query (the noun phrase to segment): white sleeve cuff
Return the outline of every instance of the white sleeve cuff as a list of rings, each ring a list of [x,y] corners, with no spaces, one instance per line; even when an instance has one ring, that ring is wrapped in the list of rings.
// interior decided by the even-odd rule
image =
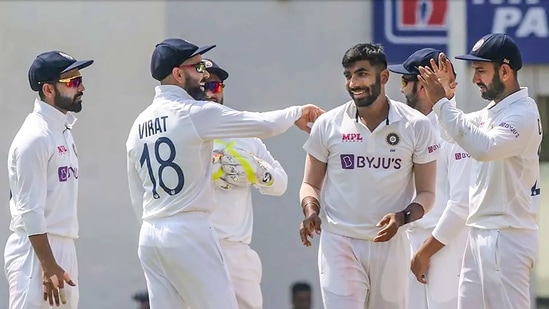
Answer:
[[[35,211],[29,210],[31,211],[21,212],[21,218],[25,228],[25,230],[28,236],[35,235],[45,234],[47,232],[46,221],[43,213],[39,213]]]
[[[461,218],[457,213],[453,212],[451,208],[447,207],[443,213],[436,226],[432,234],[435,239],[436,239],[445,245],[447,245],[452,242],[455,238],[462,230],[465,226],[466,219]]]
[[[447,97],[443,97],[433,105],[433,112],[434,110],[437,115],[440,115],[440,109],[441,109],[443,104],[448,103],[451,101],[446,98]],[[455,97],[454,95],[454,97],[453,100]]]

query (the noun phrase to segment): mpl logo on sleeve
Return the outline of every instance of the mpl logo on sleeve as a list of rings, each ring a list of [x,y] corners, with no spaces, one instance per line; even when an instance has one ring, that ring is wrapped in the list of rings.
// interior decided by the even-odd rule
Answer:
[[[446,18],[450,0],[373,0],[374,12],[374,41],[382,44],[389,60],[394,63],[399,63],[403,61],[412,53],[420,48],[429,47],[440,49],[445,51],[447,42],[447,27]]]

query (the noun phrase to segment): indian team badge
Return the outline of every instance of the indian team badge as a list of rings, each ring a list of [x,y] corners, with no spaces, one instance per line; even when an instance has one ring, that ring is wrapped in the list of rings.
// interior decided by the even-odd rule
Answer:
[[[477,41],[474,45],[472,49],[473,52],[477,51],[484,43],[484,39],[481,39]]]
[[[65,58],[69,59],[70,60],[75,60],[73,57],[67,54],[62,52],[58,52],[58,54]]]
[[[210,61],[211,60],[203,59],[203,61],[205,65],[206,68],[211,68],[213,65],[214,64]]]
[[[400,138],[399,135],[393,132],[390,132],[386,137],[386,141],[389,145],[394,146],[395,146],[400,142]]]

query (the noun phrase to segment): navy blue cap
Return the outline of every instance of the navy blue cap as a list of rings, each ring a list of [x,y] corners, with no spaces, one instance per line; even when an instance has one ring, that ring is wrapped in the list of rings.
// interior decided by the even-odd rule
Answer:
[[[79,61],[66,53],[59,51],[48,51],[50,52],[45,52],[37,56],[29,69],[28,76],[31,89],[35,91],[40,91],[42,83],[57,81],[60,77],[60,75],[74,69],[82,69],[91,65],[95,60],[85,60]]]
[[[212,45],[201,47],[199,47],[186,40],[178,38],[169,38],[156,45],[151,58],[151,73],[153,78],[160,81],[167,77],[171,73],[173,68],[178,66],[186,60],[196,55],[203,54],[215,47],[217,45]]]
[[[472,61],[494,62],[500,64],[508,64],[513,69],[517,71],[522,68],[522,58],[518,47],[512,38],[505,34],[495,33],[486,35],[475,43],[470,53],[465,55],[454,57],[457,59]]]
[[[438,56],[442,51],[431,48],[425,48],[417,51],[411,54],[402,64],[390,65],[388,66],[388,70],[395,73],[406,75],[412,75],[416,76],[420,74],[419,71],[419,66],[430,67],[430,60],[433,58],[438,65]]]
[[[209,73],[214,74],[219,77],[222,81],[226,80],[229,76],[229,73],[223,69],[212,60],[210,59],[203,59],[204,63],[205,63],[206,69]]]

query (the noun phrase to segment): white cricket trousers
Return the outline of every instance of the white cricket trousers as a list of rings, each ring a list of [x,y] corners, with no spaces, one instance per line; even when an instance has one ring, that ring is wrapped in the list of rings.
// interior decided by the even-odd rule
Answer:
[[[219,240],[228,268],[233,284],[239,309],[259,309],[263,308],[263,302],[260,284],[262,276],[262,267],[260,259],[257,253],[246,244],[241,242],[223,240]]]
[[[140,233],[138,255],[141,262],[147,284],[151,309],[177,309],[189,307],[199,309],[238,309],[233,287],[216,235],[208,220],[208,214],[201,212],[185,212],[170,217],[143,221]]]
[[[351,238],[331,233],[324,230],[321,234],[320,241],[318,262],[319,266],[321,293],[325,309],[405,309],[407,303],[408,281],[408,274],[410,267],[410,247],[406,231],[400,229],[396,235],[388,242],[374,243],[373,241]]]
[[[50,306],[48,301],[43,301],[42,270],[41,265],[27,235],[19,232],[16,232],[10,235],[6,244],[4,253],[5,263],[5,272],[9,287],[9,309],[47,309],[51,308],[68,309],[77,309],[79,299],[78,280],[78,269],[76,252],[73,239],[48,234],[48,238],[51,249],[57,264],[65,270],[70,276],[76,287],[69,286],[66,282],[64,285],[67,301],[65,305],[62,304],[58,307],[54,306]]]
[[[410,282],[409,288],[408,309],[456,309],[458,301],[458,292],[459,282],[464,252],[467,243],[468,229],[464,228],[454,239],[451,243],[442,248],[441,250],[431,257],[429,267],[426,276],[427,284],[423,284],[418,281],[412,272],[408,273]],[[422,228],[415,228],[409,231],[410,243],[413,256],[428,237],[432,235],[433,228],[426,229]]]
[[[469,234],[468,241],[465,252],[459,287],[458,309],[531,309],[530,298],[530,277],[538,251],[538,230],[505,229],[497,230],[488,230],[471,228]]]

